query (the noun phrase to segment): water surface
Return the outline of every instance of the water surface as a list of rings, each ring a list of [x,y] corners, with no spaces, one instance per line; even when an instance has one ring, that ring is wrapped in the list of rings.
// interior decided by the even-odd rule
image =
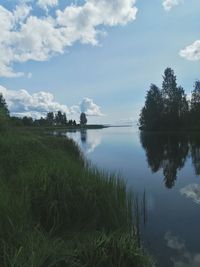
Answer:
[[[157,267],[200,267],[200,168],[200,135],[194,134],[142,134],[130,127],[114,127],[105,129],[76,131],[65,133],[68,137],[72,138],[78,143],[88,159],[94,164],[103,169],[122,174],[127,183],[141,198],[145,190],[147,202],[147,222],[143,230],[143,235],[144,245],[148,250],[157,260]]]

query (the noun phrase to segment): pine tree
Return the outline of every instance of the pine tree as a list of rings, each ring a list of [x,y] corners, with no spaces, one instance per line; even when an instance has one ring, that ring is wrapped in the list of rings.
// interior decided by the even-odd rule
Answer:
[[[190,108],[191,118],[192,126],[196,126],[194,127],[200,126],[200,81],[198,80],[197,80],[194,85],[194,88],[192,92],[191,101],[191,110]]]
[[[182,127],[183,123],[184,123],[186,114],[188,111],[188,102],[187,102],[185,93],[183,88],[179,86],[180,87],[177,86],[176,77],[173,70],[170,68],[166,68],[164,72],[162,87],[162,92],[164,107],[164,115],[163,120],[165,123],[166,128],[171,129]]]
[[[151,84],[150,88],[147,93],[145,104],[141,112],[139,121],[140,125],[140,129],[147,130],[155,130],[161,128],[162,124],[163,104],[162,95],[160,90],[156,85],[152,84]]]

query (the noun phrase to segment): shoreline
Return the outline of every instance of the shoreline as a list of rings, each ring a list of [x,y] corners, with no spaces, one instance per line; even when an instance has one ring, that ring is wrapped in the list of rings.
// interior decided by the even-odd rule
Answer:
[[[75,143],[71,139],[55,136],[47,135],[44,130],[38,127],[39,132],[22,127],[14,128],[10,127],[0,135],[0,159],[2,163],[0,184],[0,213],[2,214],[0,232],[2,243],[0,241],[0,266],[7,266],[12,263],[18,266],[31,266],[35,267],[46,266],[60,267],[65,265],[83,267],[86,263],[88,267],[117,267],[133,265],[137,267],[149,267],[152,260],[140,246],[138,242],[138,231],[134,232],[136,219],[133,215],[134,199],[133,192],[126,187],[125,181],[113,175],[97,169],[89,164]],[[139,211],[135,210],[134,215]]]

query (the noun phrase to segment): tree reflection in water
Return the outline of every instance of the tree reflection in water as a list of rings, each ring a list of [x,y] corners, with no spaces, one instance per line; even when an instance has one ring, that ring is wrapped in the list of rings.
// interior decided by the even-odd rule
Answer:
[[[83,144],[87,142],[87,130],[85,129],[81,129],[80,132],[80,137],[81,141]]]
[[[181,134],[169,134],[147,133],[141,132],[140,137],[140,141],[142,145],[146,152],[147,161],[150,168],[151,168],[152,172],[156,172],[161,169],[163,170],[164,180],[165,184],[167,188],[172,188],[175,184],[177,177],[177,171],[181,169],[184,165],[189,151],[189,139],[187,135]]]
[[[194,166],[195,172],[196,175],[200,175],[200,135],[198,134],[194,134],[190,136],[190,140],[191,152],[192,162]]]

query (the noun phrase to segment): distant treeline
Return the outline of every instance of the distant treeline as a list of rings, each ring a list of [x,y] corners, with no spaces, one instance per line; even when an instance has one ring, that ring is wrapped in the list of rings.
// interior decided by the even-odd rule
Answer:
[[[11,123],[16,126],[76,126],[77,124],[76,120],[67,120],[67,118],[66,113],[62,113],[61,111],[57,111],[56,113],[52,112],[48,112],[45,117],[41,117],[40,119],[34,119],[31,117],[26,116],[22,117],[20,117],[10,116],[10,111],[9,113],[8,107],[4,98],[2,94],[0,92],[0,128],[4,127],[7,123]],[[83,111],[80,115],[80,123],[81,125],[85,125],[87,124],[87,120],[86,115]]]
[[[58,112],[54,114],[53,112],[48,112],[46,116],[39,119],[35,119],[35,120],[31,117],[29,117],[25,116],[21,118],[17,117],[11,117],[11,121],[16,125],[31,126],[58,126],[58,125],[62,126],[67,125],[72,126],[76,126],[77,124],[75,120],[67,120],[66,114],[61,112],[62,111],[58,111]]]
[[[168,130],[180,130],[182,129],[193,130],[197,129],[200,130],[200,80],[195,81],[194,88],[191,93],[191,97],[192,98],[188,99],[182,86],[178,86],[176,81],[176,77],[173,70],[170,68],[166,68],[163,76],[162,89],[158,88],[155,84],[151,84],[146,96],[145,104],[141,111],[139,121],[139,130],[157,131]]]

